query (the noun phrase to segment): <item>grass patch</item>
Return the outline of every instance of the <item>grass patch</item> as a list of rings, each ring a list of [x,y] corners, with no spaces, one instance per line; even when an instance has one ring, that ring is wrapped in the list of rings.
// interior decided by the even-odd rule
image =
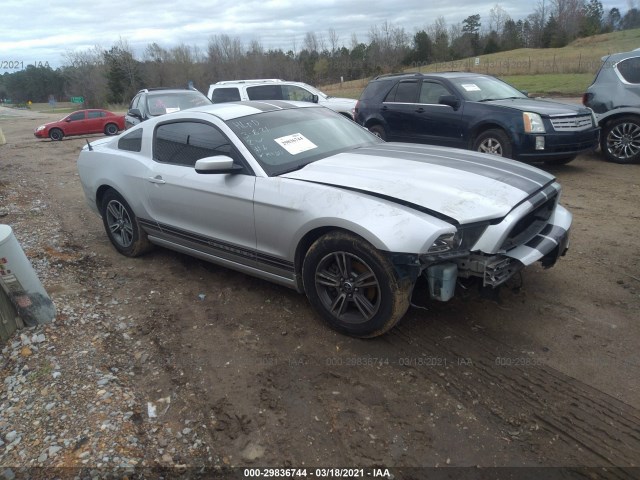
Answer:
[[[589,73],[584,73],[580,74],[550,74],[528,75],[500,76],[500,78],[506,82],[521,90],[525,90],[534,95],[557,96],[581,96],[593,81],[594,75]]]
[[[404,72],[416,72],[427,73],[447,71],[466,71],[492,75],[501,78],[521,90],[526,90],[533,94],[549,96],[580,96],[591,83],[602,62],[600,58],[609,54],[633,50],[640,45],[640,29],[635,29],[592,36],[576,40],[566,47],[545,49],[521,49],[487,55],[479,55],[477,65],[475,57],[447,62],[424,64],[419,62],[406,68]],[[363,79],[337,84],[327,85],[320,89],[331,95],[358,99],[369,79]]]

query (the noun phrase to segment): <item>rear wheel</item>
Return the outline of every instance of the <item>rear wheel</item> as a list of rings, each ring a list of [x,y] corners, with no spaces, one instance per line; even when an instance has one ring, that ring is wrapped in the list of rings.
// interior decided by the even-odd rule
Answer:
[[[332,328],[353,336],[366,338],[383,334],[394,326],[406,312],[409,306],[411,287],[410,281],[401,282],[395,274],[392,263],[370,244],[348,232],[331,232],[316,240],[307,253],[303,265],[303,278],[305,293],[314,308]]]
[[[49,135],[50,139],[54,141],[61,141],[64,136],[63,131],[57,128],[55,128],[50,130]]]
[[[102,202],[102,207],[101,212],[106,232],[111,242],[118,251],[125,256],[134,257],[138,256],[151,249],[151,245],[145,233],[140,226],[137,218],[123,197],[114,190],[110,190],[105,193]]]
[[[606,160],[617,163],[623,164],[638,163],[640,160],[640,118],[632,116],[618,118],[612,121],[605,126],[602,132],[601,139],[601,150]]]
[[[373,125],[368,128],[370,132],[382,139],[386,141],[386,134],[384,128],[380,125]]]
[[[512,157],[512,147],[509,139],[504,131],[497,129],[491,129],[481,133],[475,140],[473,146],[473,150],[484,153],[510,158]]]
[[[110,123],[105,126],[105,130],[104,131],[106,135],[116,135],[118,132],[118,127],[116,124]]]

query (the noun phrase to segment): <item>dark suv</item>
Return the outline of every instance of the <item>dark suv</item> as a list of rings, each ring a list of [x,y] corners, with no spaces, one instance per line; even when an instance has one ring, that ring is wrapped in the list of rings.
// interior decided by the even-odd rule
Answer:
[[[210,100],[200,92],[194,89],[156,88],[140,90],[132,100],[125,118],[125,128],[129,128],[152,117],[165,114],[179,111],[194,107],[212,104]]]
[[[592,111],[585,107],[532,98],[492,76],[460,72],[430,74],[400,74],[381,76],[369,82],[356,106],[355,120],[385,140],[431,144],[475,150],[529,162],[543,161],[547,163],[564,164],[574,159],[577,154],[598,148],[599,129]]]
[[[603,63],[592,84],[583,96],[583,104],[593,109],[602,128],[601,145],[601,151],[607,160],[618,163],[640,163],[640,50],[610,55],[603,58]]]

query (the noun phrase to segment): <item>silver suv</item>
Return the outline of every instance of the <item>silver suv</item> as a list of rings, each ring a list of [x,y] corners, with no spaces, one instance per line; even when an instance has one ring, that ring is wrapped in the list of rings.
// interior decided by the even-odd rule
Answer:
[[[214,103],[256,100],[287,100],[312,102],[329,108],[353,120],[356,99],[332,97],[307,84],[299,82],[286,81],[279,79],[253,79],[249,80],[222,81],[210,85],[207,97]]]
[[[613,162],[626,164],[640,162],[640,50],[609,55],[603,58],[603,63],[592,84],[583,96],[583,104],[592,109],[596,114],[599,125],[602,129],[601,136],[601,150],[606,159]]]

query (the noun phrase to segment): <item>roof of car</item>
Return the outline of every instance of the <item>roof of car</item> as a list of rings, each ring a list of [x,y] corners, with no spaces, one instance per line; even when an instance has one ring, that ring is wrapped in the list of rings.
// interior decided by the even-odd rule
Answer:
[[[378,76],[373,80],[380,80],[388,78],[399,77],[412,78],[448,78],[479,77],[483,77],[488,76],[483,74],[470,72],[452,71],[447,72],[421,73],[420,72],[406,73],[402,73],[382,75]]]
[[[196,112],[214,115],[226,121],[263,112],[299,108],[325,108],[309,102],[301,102],[277,100],[270,101],[254,101],[228,102],[191,108],[187,112]]]
[[[640,51],[634,50],[634,51],[615,53],[608,56],[603,57],[602,60],[606,62],[615,62],[629,58],[640,57]]]
[[[172,88],[159,87],[155,88],[148,88],[138,91],[138,94],[143,93],[153,94],[174,93],[186,93],[191,92],[203,94],[199,91],[195,89],[185,88]]]

